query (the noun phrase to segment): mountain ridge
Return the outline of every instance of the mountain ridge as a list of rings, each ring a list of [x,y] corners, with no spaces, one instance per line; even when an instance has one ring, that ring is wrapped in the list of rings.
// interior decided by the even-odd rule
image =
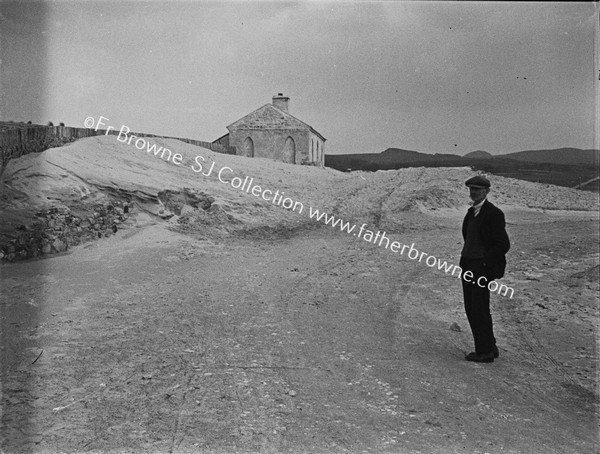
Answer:
[[[368,153],[339,155],[325,154],[325,165],[344,172],[360,170],[365,171],[390,170],[411,167],[448,167],[467,166],[473,169],[508,177],[529,181],[590,190],[598,190],[598,163],[600,159],[600,150],[565,147],[554,149],[527,150],[503,154],[493,155],[483,150],[478,150],[462,156],[450,154],[431,154],[397,148],[389,148],[379,153]]]
[[[553,149],[546,149],[528,150],[499,154],[494,155],[484,150],[479,150],[468,153],[464,156],[460,156],[455,154],[439,153],[432,154],[411,150],[390,147],[380,153],[367,154],[367,153],[360,154],[361,158],[370,157],[376,160],[380,160],[374,156],[386,156],[387,160],[392,156],[405,162],[416,161],[429,161],[463,159],[510,159],[519,161],[569,165],[592,165],[597,164],[600,157],[600,150],[594,149],[583,149],[572,147],[565,147]],[[337,156],[357,156],[355,155],[334,155]]]

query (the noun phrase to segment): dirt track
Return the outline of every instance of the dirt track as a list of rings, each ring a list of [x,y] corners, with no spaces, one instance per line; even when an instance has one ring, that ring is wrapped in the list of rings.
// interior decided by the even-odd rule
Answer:
[[[513,248],[509,254],[508,282],[515,287],[515,299],[491,296],[501,358],[490,365],[465,362],[462,356],[472,349],[471,335],[462,310],[460,282],[442,272],[399,257],[382,248],[328,228],[308,230],[294,236],[234,238],[203,242],[156,227],[129,231],[51,259],[2,266],[2,452],[298,452],[503,453],[592,453],[596,439],[595,392],[595,323],[598,283],[592,270],[598,264],[596,222],[530,212],[507,214]],[[460,252],[460,233],[453,221],[440,221],[439,229],[394,235],[430,253],[451,260]],[[453,321],[459,324],[463,332],[449,330]]]

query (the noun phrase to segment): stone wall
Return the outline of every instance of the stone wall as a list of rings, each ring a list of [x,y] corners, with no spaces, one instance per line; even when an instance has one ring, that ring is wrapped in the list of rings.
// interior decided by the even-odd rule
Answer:
[[[240,129],[230,131],[230,143],[238,149],[240,155],[246,155],[245,150],[244,143],[249,136],[254,144],[254,157],[260,157],[296,164],[302,164],[309,161],[308,149],[309,145],[308,134],[309,130],[287,130],[265,129]],[[294,157],[287,156],[286,149],[286,141],[288,137],[293,138],[295,149]]]
[[[26,127],[20,126],[8,129],[4,129],[0,131],[0,175],[10,159],[17,158],[26,154],[37,152],[41,152],[49,148],[60,146],[64,143],[54,135],[53,128],[49,127],[34,125],[27,125]]]
[[[45,126],[20,123],[4,123],[0,131],[0,175],[11,158],[17,158],[26,154],[36,152],[41,152],[47,149],[60,146],[74,141],[81,138],[107,134],[105,130],[98,130],[83,128],[77,128],[65,126]],[[144,133],[129,132],[139,137],[152,137],[174,139],[190,144],[203,147],[219,153],[236,155],[236,148],[218,143],[213,143],[192,139],[156,135]],[[110,130],[108,134],[113,135],[118,135],[119,131]]]
[[[213,144],[219,144],[224,146],[228,148],[230,148],[230,145],[229,134],[225,134],[225,135],[214,141],[213,140]]]
[[[0,240],[0,260],[7,261],[13,261],[50,255],[67,251],[70,247],[90,241],[110,237],[118,232],[123,222],[126,221],[132,210],[133,206],[129,201],[113,200],[106,204],[91,206],[89,216],[77,216],[68,208],[64,207],[51,209],[35,214],[37,220],[17,228],[12,238]]]
[[[325,140],[309,126],[291,115],[287,111],[288,98],[282,95],[272,98],[284,110],[271,105],[266,105],[240,119],[227,127],[229,134],[216,141],[228,139],[230,145],[236,148],[238,155],[250,157],[261,157],[289,163],[297,164],[323,166],[323,144]]]
[[[310,136],[309,134],[310,148],[308,154],[308,161],[312,164],[320,167],[324,167],[324,143],[323,139],[316,134],[311,131]]]

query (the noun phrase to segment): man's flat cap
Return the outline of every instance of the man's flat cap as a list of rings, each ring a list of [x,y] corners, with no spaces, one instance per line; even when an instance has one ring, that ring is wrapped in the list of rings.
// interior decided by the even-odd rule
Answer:
[[[490,188],[491,184],[490,184],[489,180],[482,176],[478,175],[468,179],[465,183],[465,185],[469,187],[480,188]]]

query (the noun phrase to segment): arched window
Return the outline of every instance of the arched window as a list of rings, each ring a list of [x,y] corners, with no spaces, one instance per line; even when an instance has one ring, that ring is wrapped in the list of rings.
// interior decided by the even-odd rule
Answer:
[[[283,162],[295,164],[295,158],[296,152],[295,143],[292,137],[288,136],[285,142],[282,158]]]
[[[254,157],[254,145],[252,139],[249,137],[247,137],[244,142],[243,144],[244,154],[246,157]]]

